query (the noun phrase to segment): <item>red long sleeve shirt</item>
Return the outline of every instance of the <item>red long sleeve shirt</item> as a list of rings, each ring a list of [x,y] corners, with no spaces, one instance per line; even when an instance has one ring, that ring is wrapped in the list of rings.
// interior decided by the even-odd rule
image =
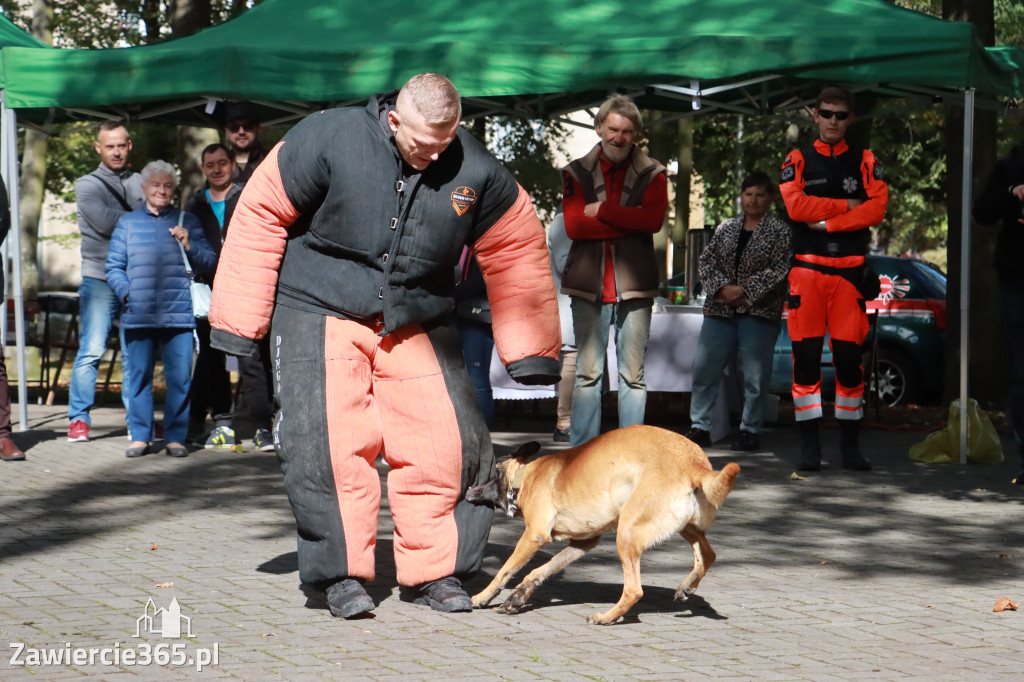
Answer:
[[[574,240],[604,240],[605,254],[602,302],[613,302],[617,300],[611,253],[612,241],[637,232],[655,234],[661,229],[668,204],[667,181],[664,173],[660,173],[652,179],[645,192],[641,205],[633,207],[620,205],[627,168],[625,164],[614,166],[602,157],[600,163],[605,184],[606,200],[602,202],[596,217],[584,216],[586,201],[580,185],[569,175],[565,174],[566,190],[563,197],[563,212],[567,235]]]

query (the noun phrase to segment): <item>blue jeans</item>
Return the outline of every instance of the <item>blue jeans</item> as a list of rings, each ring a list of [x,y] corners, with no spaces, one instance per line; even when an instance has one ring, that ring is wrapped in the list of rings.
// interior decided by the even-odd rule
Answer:
[[[653,300],[640,299],[611,303],[591,302],[575,296],[570,298],[577,349],[576,380],[573,393],[570,432],[571,446],[581,445],[600,434],[602,387],[608,342],[609,327],[614,324],[618,375],[619,428],[643,423],[645,413],[647,392],[644,376],[644,361],[650,330]]]
[[[91,423],[89,412],[94,403],[96,383],[100,361],[107,348],[107,341],[113,321],[119,314],[121,305],[114,292],[105,280],[83,276],[79,291],[79,319],[80,323],[79,346],[72,369],[70,382],[68,416],[70,421],[81,420],[87,424]],[[130,362],[125,351],[124,329],[120,329],[120,338],[122,353],[122,401],[128,409],[128,392],[124,389],[130,382]]]
[[[133,441],[149,442],[154,439],[153,375],[157,348],[162,346],[162,357],[166,383],[166,395],[164,409],[164,438],[166,443],[184,443],[187,436],[189,412],[189,393],[193,354],[193,330],[185,328],[141,328],[126,330],[126,356],[134,369],[128,388],[130,399],[128,414],[129,433]]]
[[[762,430],[765,397],[769,390],[775,341],[779,334],[780,323],[751,315],[736,315],[732,317],[705,317],[700,333],[694,367],[690,417],[693,426],[711,432],[711,416],[718,394],[721,377],[728,362],[738,354],[738,368],[744,379],[744,402],[740,429],[757,434]]]
[[[494,342],[491,325],[457,319],[456,323],[468,374],[476,392],[478,405],[488,428],[493,430],[495,414],[492,389],[489,374]]]

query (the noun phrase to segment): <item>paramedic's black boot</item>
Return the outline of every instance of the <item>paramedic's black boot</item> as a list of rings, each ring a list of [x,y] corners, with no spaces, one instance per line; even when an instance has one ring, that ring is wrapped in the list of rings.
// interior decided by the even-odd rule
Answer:
[[[857,471],[870,471],[872,467],[870,461],[859,453],[859,434],[862,420],[838,420],[841,431],[841,444],[842,468]]]
[[[350,578],[345,578],[327,587],[325,595],[330,611],[334,616],[349,619],[366,613],[374,609],[375,605],[372,599],[366,592],[360,580]]]
[[[819,435],[819,427],[821,418],[808,420],[798,421],[797,425],[801,436],[801,454],[798,471],[821,471],[821,449]]]

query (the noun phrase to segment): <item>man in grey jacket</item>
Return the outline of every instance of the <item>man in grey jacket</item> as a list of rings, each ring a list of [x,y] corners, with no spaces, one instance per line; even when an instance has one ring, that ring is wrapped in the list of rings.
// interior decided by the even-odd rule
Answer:
[[[82,283],[79,289],[79,317],[80,323],[79,348],[71,374],[68,412],[69,420],[68,441],[75,442],[89,440],[90,410],[94,402],[96,378],[112,323],[119,313],[119,301],[105,279],[105,265],[111,237],[119,217],[143,204],[141,178],[128,168],[128,155],[131,149],[131,140],[124,124],[118,121],[105,121],[99,127],[95,149],[102,161],[96,170],[77,179],[74,185],[81,242],[82,264]],[[125,381],[129,372],[128,364],[122,356],[122,368]],[[127,407],[126,394],[121,393]]]

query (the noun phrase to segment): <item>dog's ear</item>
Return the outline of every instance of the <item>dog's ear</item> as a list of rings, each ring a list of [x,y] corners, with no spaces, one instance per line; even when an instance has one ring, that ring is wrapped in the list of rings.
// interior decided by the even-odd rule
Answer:
[[[522,445],[508,457],[511,459],[524,460],[529,458],[538,453],[541,447],[540,443],[536,441],[531,441]]]
[[[497,478],[483,484],[470,487],[467,491],[465,497],[466,500],[473,503],[488,503],[496,505],[500,504],[500,492]]]

